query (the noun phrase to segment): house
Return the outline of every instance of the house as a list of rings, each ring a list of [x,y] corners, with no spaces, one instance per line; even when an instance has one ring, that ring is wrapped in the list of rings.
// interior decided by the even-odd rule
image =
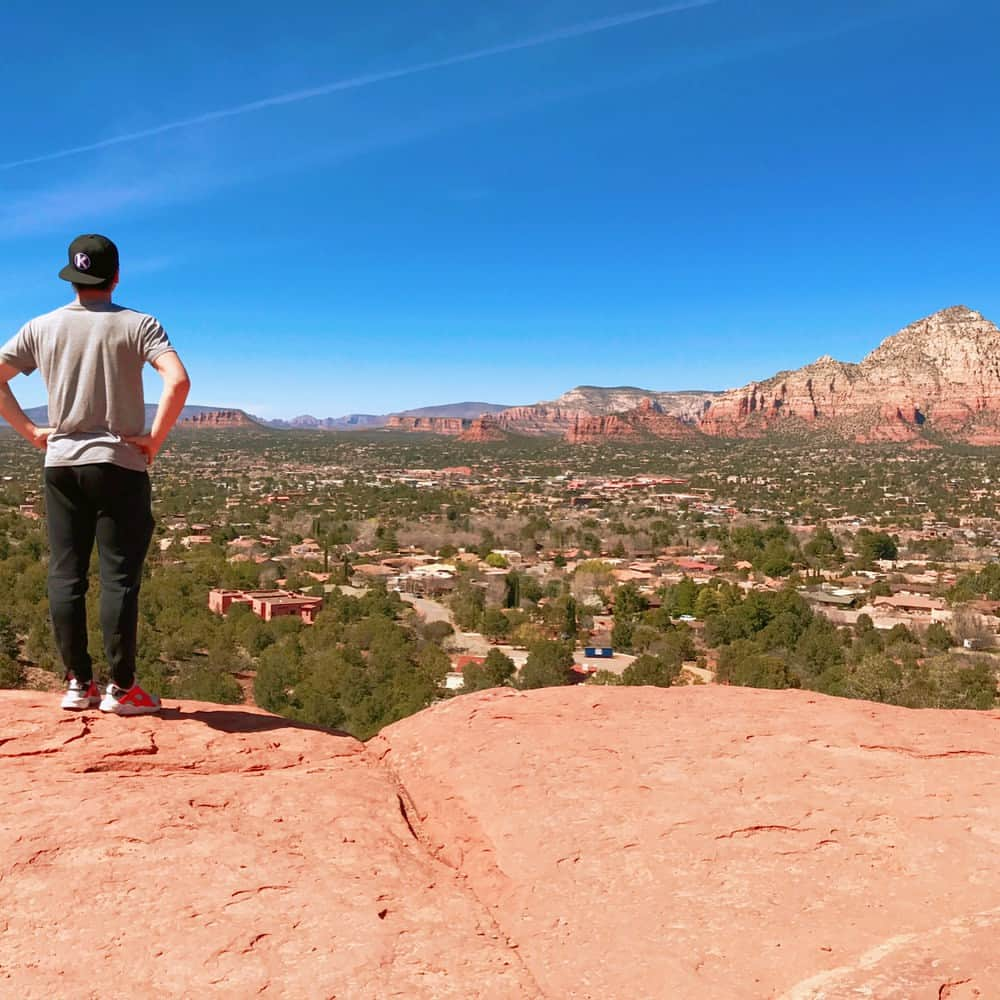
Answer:
[[[854,607],[864,599],[866,592],[844,588],[830,590],[821,588],[815,590],[801,591],[802,595],[808,600],[817,604],[835,607],[848,608]]]
[[[211,544],[212,540],[211,535],[201,534],[193,534],[181,538],[180,543],[183,547],[188,548],[196,546]]]
[[[452,657],[452,669],[446,674],[444,685],[447,690],[460,690],[464,685],[464,669],[471,664],[482,665],[485,661],[485,657],[466,655],[465,654]]]
[[[682,557],[676,557],[669,560],[672,564],[682,571],[688,574],[716,574],[719,568],[716,564],[690,558]]]
[[[396,571],[389,567],[372,563],[363,563],[352,566],[351,584],[356,587],[363,587],[378,580],[387,582],[396,575]]]
[[[399,575],[396,585],[400,592],[421,596],[433,597],[451,591],[455,586],[457,571],[454,565],[439,563],[432,563],[426,565],[416,566],[409,572]]]
[[[305,624],[314,624],[317,613],[322,609],[324,599],[284,590],[262,591],[248,591],[220,588],[209,590],[208,601],[208,608],[216,614],[225,615],[234,604],[241,604],[249,606],[252,612],[266,622],[279,617],[298,616]]]
[[[946,610],[946,605],[945,601],[915,594],[896,594],[898,595],[876,597],[872,603],[875,608],[907,614],[931,616],[932,612]]]

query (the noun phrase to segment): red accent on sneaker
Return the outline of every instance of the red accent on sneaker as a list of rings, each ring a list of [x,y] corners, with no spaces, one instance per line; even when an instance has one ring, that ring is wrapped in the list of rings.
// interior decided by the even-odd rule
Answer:
[[[129,690],[118,699],[120,704],[129,704],[139,707],[155,707],[157,703],[153,699],[144,689],[137,685],[133,685]]]

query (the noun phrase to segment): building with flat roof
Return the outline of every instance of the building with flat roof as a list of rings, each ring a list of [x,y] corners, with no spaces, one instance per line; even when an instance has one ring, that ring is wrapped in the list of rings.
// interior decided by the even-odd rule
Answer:
[[[298,616],[305,624],[314,624],[317,613],[322,609],[323,598],[303,594],[285,590],[248,591],[220,588],[209,590],[208,601],[208,608],[216,614],[225,615],[233,604],[241,604],[249,606],[252,612],[266,622],[279,617]]]

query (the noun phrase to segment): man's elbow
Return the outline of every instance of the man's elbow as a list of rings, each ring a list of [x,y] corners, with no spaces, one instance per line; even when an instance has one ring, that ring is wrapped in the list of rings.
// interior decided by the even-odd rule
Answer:
[[[181,372],[173,373],[165,380],[168,388],[175,392],[182,392],[186,394],[190,389],[192,383],[186,370]]]

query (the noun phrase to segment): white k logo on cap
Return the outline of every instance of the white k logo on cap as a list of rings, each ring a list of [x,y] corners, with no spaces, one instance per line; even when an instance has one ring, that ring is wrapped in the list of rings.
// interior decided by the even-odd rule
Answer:
[[[82,252],[77,252],[74,257],[74,266],[81,271],[88,271],[91,266],[91,261],[88,255]]]

